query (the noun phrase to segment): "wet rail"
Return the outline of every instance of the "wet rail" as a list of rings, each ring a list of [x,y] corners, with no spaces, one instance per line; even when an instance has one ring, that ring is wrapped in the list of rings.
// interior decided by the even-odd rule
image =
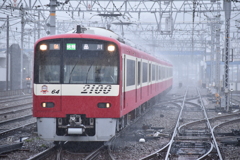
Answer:
[[[205,116],[206,122],[207,120],[207,125],[209,129],[211,132],[211,136],[214,146],[217,151],[218,155],[218,158],[221,160],[223,159],[222,154],[217,143],[216,138],[214,134],[213,129],[211,125],[206,111],[202,98],[200,92],[199,94],[199,90],[198,89],[198,93],[200,97],[200,102],[201,102],[200,104],[203,110]]]
[[[183,98],[182,103],[180,106],[180,108],[181,108],[179,113],[178,116],[175,127],[173,131],[172,136],[168,144],[163,147],[155,152],[140,159],[143,160],[147,160],[153,158],[160,157],[158,156],[165,157],[168,159],[167,157],[168,157],[170,153],[171,147],[173,145],[174,139],[177,134],[177,130],[181,119],[184,106],[186,100],[187,92],[189,91],[186,91]],[[160,153],[162,152],[166,152],[164,154]]]
[[[16,101],[28,99],[31,99],[33,97],[30,95],[23,95],[25,96],[20,95],[22,96],[17,96],[4,98],[0,99],[0,104],[2,104]]]
[[[201,96],[199,90],[197,90],[198,96],[199,97],[198,104],[190,102],[186,102],[186,98],[188,93],[186,90],[183,100],[181,104],[181,109],[178,116],[176,123],[176,124],[172,133],[172,136],[168,144],[163,147],[157,151],[149,155],[142,158],[140,159],[149,159],[156,158],[168,160],[169,159],[174,159],[174,156],[181,157],[181,156],[186,158],[188,155],[190,159],[191,158],[195,156],[195,159],[203,159],[207,157],[211,156],[214,158],[219,157],[217,158],[221,160],[223,159],[214,134],[213,129],[209,121],[209,119]],[[192,131],[192,135],[195,131],[195,136],[189,136],[185,135],[185,136],[180,134],[180,128],[186,124],[181,125],[179,124],[183,122],[184,117],[183,112],[185,112],[190,109],[187,109],[186,105],[192,105],[198,107],[192,111],[197,111],[202,114],[203,117],[199,118],[205,123],[206,123],[207,129],[205,130],[200,129],[196,129]],[[213,152],[214,152],[213,155],[209,154]],[[186,151],[186,153],[183,152]]]
[[[16,90],[2,91],[0,93],[0,97],[5,97],[9,96],[22,95],[29,94],[33,91],[32,90],[31,88],[27,89],[22,89]]]

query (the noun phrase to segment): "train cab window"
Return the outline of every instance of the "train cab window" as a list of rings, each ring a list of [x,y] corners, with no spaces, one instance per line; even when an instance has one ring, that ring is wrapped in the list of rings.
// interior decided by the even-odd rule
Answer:
[[[116,84],[117,82],[118,69],[117,64],[116,62],[108,62],[108,61],[104,59],[100,59],[96,60],[84,58],[82,59],[71,58],[67,58],[66,60],[65,58],[64,69],[64,83],[81,83],[106,84]]]
[[[35,65],[34,72],[34,83],[43,84],[51,83],[54,84],[87,84],[119,84],[118,76],[119,78],[119,58],[118,49],[116,45],[110,42],[88,39],[90,40],[82,39],[70,38],[68,39],[59,39],[49,40],[43,41],[36,45],[35,50],[36,53],[34,61]],[[110,45],[115,46],[115,50],[110,52],[106,47]]]
[[[61,66],[52,64],[50,65],[43,65],[45,66],[40,65],[39,68],[39,79],[40,83],[60,83],[60,67]]]
[[[36,63],[34,70],[34,74],[35,78],[34,79],[35,83],[46,84],[56,84],[60,83],[60,58],[59,53],[52,53],[48,51],[44,52],[39,51],[37,55],[36,53],[35,60],[35,65]]]
[[[119,59],[118,55],[117,50],[110,53],[107,50],[108,43],[100,41],[86,40],[80,43],[70,39],[71,40],[65,40],[65,44],[72,44],[74,41],[76,45],[76,50],[65,50],[63,53],[63,72],[64,78],[63,83],[68,84],[118,84],[118,73]],[[101,49],[96,49],[101,43]]]

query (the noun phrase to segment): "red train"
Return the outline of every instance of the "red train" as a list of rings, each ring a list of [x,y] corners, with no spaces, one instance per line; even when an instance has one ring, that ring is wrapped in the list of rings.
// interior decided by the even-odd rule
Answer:
[[[34,50],[34,82],[33,105],[33,116],[37,118],[38,133],[41,138],[54,141],[107,141],[113,137],[115,133],[123,128],[130,123],[130,121],[139,116],[146,108],[151,106],[160,96],[172,88],[172,64],[158,59],[144,52],[127,45],[116,37],[118,36],[112,32],[98,28],[94,29],[90,28],[85,29],[84,33],[78,28],[76,33],[48,36],[40,39],[36,42]],[[100,36],[92,32],[99,32],[106,36]]]

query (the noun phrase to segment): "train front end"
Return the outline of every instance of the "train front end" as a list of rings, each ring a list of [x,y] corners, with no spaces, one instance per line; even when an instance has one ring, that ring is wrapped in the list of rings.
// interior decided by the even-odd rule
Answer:
[[[38,133],[40,137],[46,140],[57,141],[107,141],[112,138],[115,134],[117,119],[120,115],[119,76],[119,53],[118,45],[108,39],[95,38],[94,36],[88,36],[84,34],[68,34],[70,35],[54,36],[40,39],[35,45],[34,70],[33,116],[37,118],[37,123]]]

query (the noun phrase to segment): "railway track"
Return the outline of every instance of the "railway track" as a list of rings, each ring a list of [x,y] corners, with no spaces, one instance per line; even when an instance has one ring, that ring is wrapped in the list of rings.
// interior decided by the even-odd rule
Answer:
[[[20,100],[30,99],[33,97],[30,95],[25,95],[23,96],[18,96],[6,97],[0,98],[0,105],[11,102],[19,101]]]
[[[50,159],[62,160],[60,159],[80,159],[89,160],[93,160],[102,159],[98,157],[104,154],[105,157],[108,157],[109,160],[114,160],[114,159],[111,155],[107,146],[106,145],[102,145],[98,147],[94,150],[90,152],[83,152],[85,151],[70,153],[70,156],[69,155],[66,150],[67,150],[65,146],[64,148],[64,144],[59,144],[61,145],[56,145],[41,152],[35,155],[34,155],[27,160],[31,160]],[[81,145],[81,143],[78,144]],[[67,143],[69,142],[64,142]],[[66,158],[67,156],[68,158]],[[68,157],[72,157],[70,158]]]
[[[211,157],[213,159],[223,159],[217,143],[216,140],[215,136],[213,132],[213,129],[208,119],[208,118],[204,104],[200,94],[198,90],[199,100],[200,104],[192,104],[188,102],[188,104],[186,101],[186,97],[188,92],[186,91],[183,101],[181,105],[181,109],[179,113],[177,121],[170,140],[169,143],[157,151],[149,155],[142,158],[140,159],[150,159],[154,158],[165,159],[165,160],[170,159],[203,159],[207,157]],[[188,129],[188,134],[182,135],[184,134],[179,134],[179,130],[180,124],[185,122],[189,118],[185,118],[187,114],[185,113],[187,110],[185,105],[190,104],[195,106],[195,111],[198,110],[202,110],[201,114],[205,117],[203,117],[199,116],[194,118],[197,118],[204,119],[205,125],[204,127],[208,127],[203,130],[201,129],[203,128],[196,127],[195,129],[189,130]],[[191,119],[189,120],[192,120],[192,116]]]
[[[180,101],[179,97],[170,98],[160,103],[156,104],[153,111],[149,110],[146,114],[151,114],[157,111],[155,110],[164,111],[170,111],[175,107],[175,111],[171,112],[176,112],[176,109],[180,112],[182,109],[182,115],[180,119],[179,117],[179,113],[176,119],[172,117],[172,121],[179,119],[179,122],[176,132],[175,138],[173,138],[173,142],[169,141],[157,146],[162,146],[157,150],[148,155],[138,159],[153,159],[155,158],[160,159],[164,159],[167,157],[169,159],[186,158],[201,159],[206,159],[206,157],[214,159],[220,159],[217,150],[215,146],[214,141],[211,137],[211,132],[209,128],[205,128],[208,126],[203,109],[202,103],[195,94],[194,96],[185,96],[184,106]],[[103,159],[124,159],[122,155],[120,157],[116,157],[116,151],[113,144],[119,142],[118,138],[122,136],[117,133],[117,137],[113,138],[111,142],[106,146],[101,149],[94,150],[94,152],[86,152],[82,151],[76,152],[69,152],[64,148],[60,150],[58,147],[51,147],[45,151],[36,154],[35,156],[31,155],[29,159],[34,159],[34,157],[45,157],[43,159],[49,160],[55,157],[61,157],[67,159],[72,159],[73,157],[77,157],[83,159]],[[214,117],[208,118],[210,123],[218,146],[225,145],[231,142],[225,142],[226,140],[225,136],[230,137],[229,133],[225,133],[229,135],[223,135],[221,128],[234,122],[234,119],[238,124],[237,118],[240,114],[240,113],[234,113],[236,114],[220,115]],[[152,141],[156,140],[160,138],[160,142],[163,142],[168,139],[172,139],[175,127],[168,126],[169,128],[162,126],[150,126],[147,130],[145,134],[149,132],[149,130],[157,130],[155,131],[164,130],[159,135],[159,137],[147,136],[144,137],[146,141]],[[137,141],[136,136],[141,136],[134,134],[127,135],[130,141]],[[167,115],[160,112],[160,117]],[[195,117],[183,117],[188,115],[189,114]],[[128,127],[123,130],[126,132],[129,130]],[[141,117],[135,122],[142,121]],[[144,146],[144,143],[139,143],[138,145]],[[161,121],[161,125],[167,122]],[[195,112],[200,112],[197,114],[192,114]],[[218,150],[223,151],[222,147]],[[230,136],[236,139],[236,136]],[[169,157],[166,156],[169,151]],[[169,124],[173,123],[168,120]],[[128,134],[130,133],[122,133],[124,134]],[[122,152],[121,154],[126,154]],[[211,112],[211,114],[215,112]]]

